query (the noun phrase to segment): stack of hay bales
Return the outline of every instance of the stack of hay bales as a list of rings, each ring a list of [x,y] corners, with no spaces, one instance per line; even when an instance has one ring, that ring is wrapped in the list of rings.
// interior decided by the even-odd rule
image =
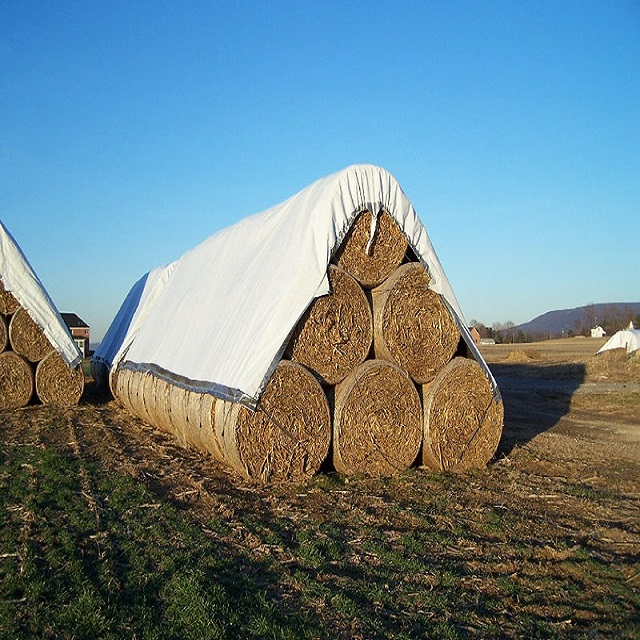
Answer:
[[[133,309],[121,311],[113,324],[134,327],[119,341],[120,355],[95,362],[109,371],[109,383],[116,399],[141,420],[170,432],[184,445],[192,445],[207,451],[246,478],[264,482],[299,479],[316,473],[325,466],[346,474],[382,476],[401,472],[418,463],[445,471],[486,465],[494,454],[501,436],[503,415],[501,398],[487,367],[468,356],[472,341],[458,313],[436,289],[446,290],[438,260],[421,243],[418,260],[416,233],[407,234],[384,206],[374,209],[370,206],[355,210],[342,234],[338,233],[325,268],[328,291],[309,300],[291,328],[285,328],[284,339],[265,375],[257,402],[253,405],[226,392],[223,384],[207,390],[203,383],[187,381],[187,376],[144,361],[149,350],[131,354],[143,321],[132,321]],[[169,317],[160,294],[158,308],[135,308],[135,317]],[[252,359],[262,353],[237,352],[237,368],[252,367]],[[267,323],[276,312],[275,307],[263,316]]]
[[[0,410],[24,407],[35,398],[44,404],[71,406],[78,403],[84,388],[84,376],[80,365],[81,357],[79,351],[57,311],[11,236],[0,222]],[[32,313],[37,317],[46,318],[52,340],[48,338],[42,326],[32,317]],[[40,314],[33,312],[28,308],[31,301]],[[73,358],[71,367],[66,361]]]

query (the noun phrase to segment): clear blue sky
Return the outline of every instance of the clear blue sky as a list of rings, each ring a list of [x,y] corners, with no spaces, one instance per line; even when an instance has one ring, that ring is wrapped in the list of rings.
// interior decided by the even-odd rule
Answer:
[[[92,341],[100,340],[132,285],[144,272],[172,261],[224,226],[282,201],[317,179],[356,162],[378,164],[394,174],[425,225],[468,321],[522,323],[548,310],[592,303],[639,301],[638,258],[640,251],[640,5],[637,0],[537,2],[318,1],[202,2],[38,2],[6,0],[0,4],[0,218],[15,237],[60,311],[75,311],[92,326]]]

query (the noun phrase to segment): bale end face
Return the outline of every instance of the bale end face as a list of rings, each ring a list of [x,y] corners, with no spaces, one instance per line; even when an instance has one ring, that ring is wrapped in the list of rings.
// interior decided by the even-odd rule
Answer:
[[[359,474],[376,477],[397,474],[409,468],[417,458],[422,440],[421,407],[418,392],[409,376],[396,364],[379,360],[367,360],[340,384],[336,386],[334,416],[333,462],[337,471],[347,474]]]
[[[423,464],[433,469],[458,471],[473,468],[484,468],[494,455],[501,437],[504,418],[504,407],[501,399],[494,397],[489,381],[479,364],[473,360],[456,357],[440,372],[432,382],[423,386],[423,417],[424,423]]]

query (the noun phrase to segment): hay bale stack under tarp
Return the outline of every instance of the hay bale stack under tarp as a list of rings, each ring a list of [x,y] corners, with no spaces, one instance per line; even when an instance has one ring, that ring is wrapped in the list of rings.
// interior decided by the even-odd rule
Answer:
[[[53,348],[43,331],[35,322],[24,308],[19,308],[12,316],[9,327],[9,338],[11,345],[13,351],[24,357],[31,362],[36,363],[43,359]]]
[[[51,350],[45,357],[38,362],[35,373],[35,385],[37,396],[43,404],[50,404],[67,407],[77,405],[82,395],[84,388],[84,375],[81,365],[71,370],[57,351]]]
[[[493,393],[490,382],[480,365],[471,359],[456,357],[442,369],[431,383],[423,386],[423,417],[424,421],[423,464],[436,470],[460,470],[485,467],[494,455],[502,434],[504,410],[501,398]]]
[[[408,370],[419,380],[431,379],[456,351],[461,333],[469,353],[482,364],[498,398],[496,384],[469,333],[458,304],[422,223],[394,178],[381,168],[358,164],[320,180],[280,204],[219,231],[169,265],[150,272],[135,283],[94,356],[94,363],[106,366],[114,394],[135,415],[175,434],[179,442],[202,444],[202,436],[212,423],[213,440],[204,446],[242,476],[267,482],[305,477],[318,471],[329,447],[331,410],[327,398],[334,399],[334,466],[345,473],[385,475],[404,470],[418,459],[424,420],[418,392]],[[380,310],[381,348],[366,352],[372,315],[370,298],[386,299]],[[393,276],[406,260],[414,261],[405,271],[420,282],[418,289],[400,285],[411,277]],[[447,347],[425,375],[417,365],[443,346]],[[436,321],[422,322],[432,299],[443,303]],[[439,328],[431,348],[424,327],[439,323]],[[399,316],[394,322],[385,318],[386,306]],[[396,338],[404,333],[414,334],[414,343]],[[441,329],[448,320],[451,331]],[[213,415],[198,417],[198,411]]]
[[[0,410],[21,408],[27,405],[32,397],[34,386],[34,376],[32,366],[28,361],[21,356],[11,351],[5,351],[0,354]]]
[[[422,440],[421,408],[419,396],[414,384],[405,371],[393,363],[380,360],[367,360],[335,388],[335,403],[333,421],[333,463],[337,471],[349,474],[362,474],[372,476],[390,475],[404,471],[416,461]]]
[[[7,358],[3,375],[16,375],[16,380],[3,382],[7,389],[22,389],[21,393],[14,393],[15,398],[21,397],[22,407],[28,403],[37,387],[41,390],[37,397],[43,402],[53,402],[66,405],[75,404],[79,398],[78,389],[83,387],[84,381],[81,365],[82,355],[59,312],[14,239],[0,221],[0,325],[0,346],[8,350],[3,353],[11,353],[30,362],[29,368],[30,374],[26,376],[24,364],[15,358]],[[41,369],[40,384],[34,382],[34,370],[52,351],[59,355],[59,360],[51,356]],[[17,400],[3,404],[16,407]],[[27,388],[31,388],[31,395],[25,399]],[[5,328],[8,341],[2,340]],[[30,385],[25,382],[27,377],[31,378]]]
[[[440,295],[429,288],[429,276],[422,264],[411,262],[398,267],[384,283],[372,290],[374,329],[374,350],[376,358],[393,361],[406,370],[416,383],[425,383],[433,379],[438,371],[454,356],[460,340],[460,332],[450,312],[445,305]]]
[[[254,411],[240,404],[217,399],[214,408],[214,427],[223,451],[225,462],[244,477],[265,482],[302,479],[316,474],[328,455],[331,436],[331,420],[328,402],[323,389],[313,375],[302,366],[291,361],[281,360],[265,389]]]
[[[358,365],[365,359],[369,352],[372,340],[373,332],[371,308],[364,292],[356,280],[345,271],[330,264],[328,271],[328,276],[331,289],[330,293],[315,299],[297,326],[289,343],[288,351],[292,360],[301,363],[318,376],[323,384],[332,385],[342,380]]]
[[[399,226],[386,211],[381,210],[377,216],[377,220],[373,220],[371,211],[367,210],[358,215],[349,232],[337,252],[335,258],[336,264],[347,271],[351,275],[365,288],[371,288],[383,282],[403,260],[407,251],[408,243]]]

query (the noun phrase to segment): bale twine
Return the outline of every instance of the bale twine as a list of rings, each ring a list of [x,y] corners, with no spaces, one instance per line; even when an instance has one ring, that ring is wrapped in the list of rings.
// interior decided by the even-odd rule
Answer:
[[[84,376],[81,364],[71,370],[60,354],[55,349],[38,362],[35,373],[35,386],[37,395],[42,403],[68,407],[77,405],[82,395],[84,388]]]
[[[346,377],[350,371],[364,360],[369,352],[373,335],[373,330],[371,309],[366,295],[356,280],[345,271],[333,265],[329,265],[328,271],[331,293],[315,300],[298,323],[295,329],[288,347],[288,353],[290,358],[311,370],[324,384],[333,385]]]
[[[378,285],[386,279],[402,261],[407,251],[408,242],[393,218],[385,210],[379,213],[373,240],[370,245],[372,213],[366,209],[356,219],[337,252],[335,258],[337,265],[344,269],[358,281],[364,288],[370,288]]]
[[[263,482],[297,480],[316,474],[328,454],[331,432],[330,414],[327,399],[321,386],[314,376],[300,364],[283,359],[277,366],[254,411],[239,404],[217,399],[213,409],[215,430],[223,451],[225,463],[245,477]]]
[[[8,340],[8,327],[6,319],[4,315],[0,313],[0,352],[5,351],[9,343]]]
[[[9,327],[9,339],[13,350],[34,363],[39,361],[47,355],[53,348],[53,347],[41,329],[23,307],[16,310],[11,319]]]
[[[374,352],[376,358],[393,361],[406,370],[416,383],[422,384],[432,380],[438,371],[454,356],[460,340],[460,332],[450,313],[438,294],[429,289],[429,276],[421,264],[413,262],[402,265],[381,285],[372,290],[372,297],[374,328]]]
[[[504,409],[501,399],[494,397],[489,381],[481,367],[476,361],[460,357],[456,357],[442,369],[431,383],[423,387],[424,427],[424,436],[422,460],[424,465],[437,470],[462,470],[475,467],[482,468],[491,460],[498,446],[503,429]]]
[[[11,351],[0,352],[0,410],[20,408],[26,406],[29,402],[33,394],[34,386],[34,379],[32,365],[25,359],[21,356]]]
[[[367,360],[358,367],[342,382],[335,387],[335,399],[333,433],[333,463],[337,471],[348,474],[363,474],[369,476],[386,476],[404,471],[414,463],[418,455],[422,439],[421,408],[418,392],[410,377],[394,363],[378,360]]]
[[[18,301],[11,292],[5,290],[4,285],[0,279],[0,313],[6,315],[10,315],[14,313],[20,306]]]

